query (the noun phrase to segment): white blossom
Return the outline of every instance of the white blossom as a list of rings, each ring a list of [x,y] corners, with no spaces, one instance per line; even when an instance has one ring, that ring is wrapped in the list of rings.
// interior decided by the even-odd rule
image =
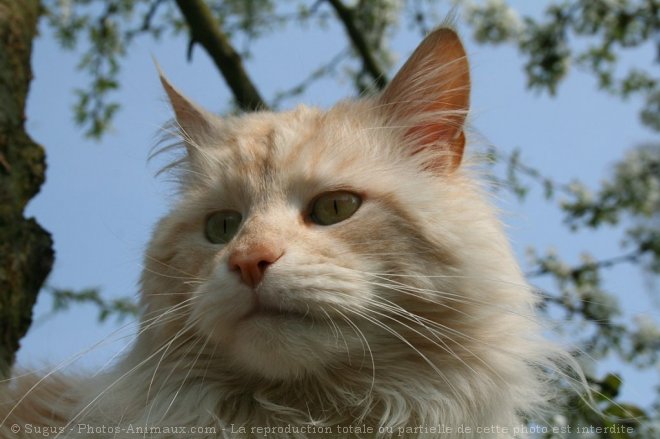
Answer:
[[[637,327],[636,336],[639,343],[643,345],[646,345],[660,342],[660,329],[652,318],[646,314],[641,314],[634,317],[634,321]]]

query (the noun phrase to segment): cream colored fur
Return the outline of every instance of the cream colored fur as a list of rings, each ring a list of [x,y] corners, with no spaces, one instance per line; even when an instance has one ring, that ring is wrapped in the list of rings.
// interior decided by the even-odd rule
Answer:
[[[162,428],[145,436],[165,439],[168,427],[212,427],[191,437],[242,437],[238,426],[246,426],[246,437],[264,437],[263,431],[250,432],[252,427],[328,426],[336,437],[356,437],[338,432],[337,426],[371,426],[375,432],[360,437],[506,437],[528,417],[540,416],[550,397],[550,372],[564,353],[542,338],[534,311],[537,300],[518,269],[500,224],[462,154],[469,81],[464,53],[453,31],[440,30],[430,36],[382,96],[341,103],[326,112],[302,106],[287,113],[262,112],[221,120],[190,103],[165,81],[184,140],[181,159],[171,169],[179,176],[181,196],[156,229],[146,254],[142,283],[143,318],[136,344],[110,373],[92,378],[20,378],[6,386],[7,401],[0,406],[0,437],[9,438],[12,423],[60,427],[59,438],[81,437],[80,429],[97,427],[96,438],[136,438],[133,428],[152,426]],[[248,319],[254,293],[226,263],[231,252],[258,244],[283,247],[284,255],[269,267],[257,291],[261,301],[287,312],[283,315],[258,315]],[[350,190],[362,197],[362,205],[351,218],[329,227],[311,223],[306,216],[310,201],[319,194],[337,189]],[[208,242],[203,234],[206,215],[224,208],[240,211],[244,219],[236,238],[223,247]],[[399,429],[445,426],[444,435]],[[509,433],[490,436],[476,429],[493,426],[509,429]],[[285,432],[267,437],[309,437]]]

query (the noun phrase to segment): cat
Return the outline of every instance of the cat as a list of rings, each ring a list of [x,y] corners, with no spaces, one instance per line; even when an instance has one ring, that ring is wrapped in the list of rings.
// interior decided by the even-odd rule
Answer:
[[[542,416],[553,394],[552,372],[567,354],[544,337],[534,310],[540,298],[526,284],[495,213],[465,153],[470,95],[469,66],[461,40],[451,28],[439,28],[428,35],[381,94],[342,102],[327,111],[301,106],[285,113],[265,111],[221,118],[208,112],[181,94],[161,73],[160,79],[174,111],[180,156],[169,168],[178,178],[180,195],[171,210],[157,225],[145,256],[141,285],[142,318],[134,347],[110,372],[90,378],[53,374],[41,378],[26,374],[5,385],[5,402],[0,407],[0,437],[97,437],[101,438],[172,437],[184,432],[195,437],[443,437],[515,437],[527,419]]]

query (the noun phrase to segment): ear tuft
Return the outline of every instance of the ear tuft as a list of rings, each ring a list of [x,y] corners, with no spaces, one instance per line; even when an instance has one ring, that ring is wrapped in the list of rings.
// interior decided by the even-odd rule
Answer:
[[[424,150],[432,150],[435,154],[428,168],[453,170],[459,166],[462,158],[465,142],[464,126],[469,107],[470,82],[469,67],[465,51],[459,37],[452,29],[441,28],[434,31],[425,38],[381,95],[380,101],[392,126],[402,126],[406,129],[404,136],[408,145],[412,145],[411,155]]]
[[[177,124],[181,135],[187,146],[190,154],[191,149],[198,149],[211,132],[214,121],[220,120],[215,116],[190,100],[171,84],[156,61],[154,60],[159,76],[162,85],[167,95],[175,114]]]

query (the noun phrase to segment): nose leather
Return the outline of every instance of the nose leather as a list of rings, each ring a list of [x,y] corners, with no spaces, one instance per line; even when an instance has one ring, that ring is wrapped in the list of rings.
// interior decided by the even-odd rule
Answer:
[[[278,260],[284,253],[283,249],[274,243],[257,243],[240,248],[231,253],[228,262],[230,270],[239,272],[243,283],[254,288],[262,281],[268,267]]]

